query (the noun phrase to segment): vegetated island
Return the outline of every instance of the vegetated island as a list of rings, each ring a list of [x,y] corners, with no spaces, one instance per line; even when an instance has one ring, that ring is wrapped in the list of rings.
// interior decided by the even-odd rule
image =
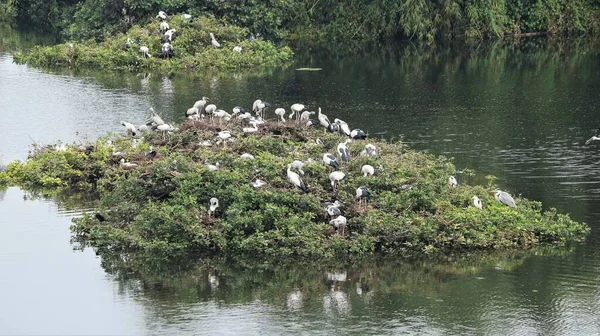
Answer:
[[[125,33],[105,37],[103,41],[99,43],[93,40],[79,43],[73,42],[59,44],[51,46],[38,46],[13,55],[16,63],[34,66],[82,68],[92,68],[112,70],[126,70],[137,71],[150,69],[165,72],[170,72],[179,70],[194,71],[211,69],[222,70],[234,70],[286,65],[292,60],[293,52],[288,46],[278,46],[273,42],[250,34],[249,29],[227,24],[212,17],[185,18],[181,16],[173,16],[167,21],[153,21],[143,26],[135,25]]]
[[[0,176],[0,183],[28,188],[51,188],[96,192],[99,196],[96,213],[74,219],[72,230],[75,237],[105,251],[129,251],[169,253],[200,253],[212,255],[249,255],[261,257],[339,258],[398,253],[415,254],[463,250],[527,248],[544,244],[563,244],[584,239],[590,228],[553,209],[542,211],[541,203],[517,197],[515,208],[502,204],[495,199],[493,179],[485,186],[451,185],[448,178],[456,173],[454,165],[444,157],[413,151],[400,141],[383,141],[372,139],[347,141],[347,135],[327,132],[320,126],[310,127],[303,121],[280,122],[272,120],[250,126],[242,120],[234,118],[230,121],[216,120],[185,121],[178,130],[171,127],[162,131],[147,131],[137,138],[113,134],[92,143],[35,147],[25,162],[12,162]],[[334,155],[339,169],[331,161],[327,166],[322,160],[326,152]],[[472,196],[478,196],[483,205],[481,210],[474,206]],[[349,155],[349,161],[343,161],[339,153]]]

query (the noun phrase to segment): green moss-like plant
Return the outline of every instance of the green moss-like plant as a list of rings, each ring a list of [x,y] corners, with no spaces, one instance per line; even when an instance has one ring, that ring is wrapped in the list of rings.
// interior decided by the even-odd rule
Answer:
[[[159,23],[154,21],[144,26],[134,26],[125,33],[114,36],[105,36],[104,41],[99,44],[93,41],[82,43],[67,43],[51,46],[39,46],[13,56],[16,62],[38,66],[84,68],[97,68],[113,70],[132,70],[155,69],[167,72],[178,70],[194,71],[204,69],[230,70],[269,66],[278,66],[286,64],[292,57],[293,53],[289,47],[277,47],[273,42],[257,39],[251,42],[247,38],[249,31],[243,28],[226,24],[212,17],[202,17],[187,21],[176,15],[169,22],[171,28],[177,30],[172,41],[175,55],[172,59],[161,59],[162,35],[158,30]],[[221,48],[213,48],[209,33],[213,33],[221,44]],[[138,50],[141,45],[149,48],[151,57],[147,58]],[[242,52],[233,51],[234,46],[242,46]],[[127,38],[139,43],[131,43],[126,47]]]
[[[289,122],[285,124],[269,121],[255,134],[239,134],[233,141],[208,147],[200,146],[201,141],[215,139],[215,132],[224,129],[237,130],[240,122],[235,120],[220,126],[206,122],[185,122],[179,131],[165,137],[153,132],[145,134],[141,143],[135,148],[126,136],[111,136],[111,146],[103,139],[82,146],[70,145],[62,152],[51,146],[36,148],[26,162],[10,163],[6,174],[11,182],[32,187],[76,187],[82,190],[96,190],[99,194],[98,211],[105,220],[89,215],[76,219],[72,229],[77,240],[106,250],[123,251],[148,251],[169,254],[185,252],[266,257],[329,258],[393,253],[416,254],[466,250],[527,248],[542,244],[563,244],[583,239],[590,229],[553,209],[543,211],[539,202],[517,197],[517,207],[511,208],[494,201],[493,185],[448,187],[448,177],[456,172],[454,165],[447,158],[408,150],[402,142],[362,141],[356,140],[348,144],[353,159],[342,164],[341,170],[346,174],[335,194],[330,188],[329,168],[320,163],[324,152],[334,153],[337,145],[345,140],[344,136],[306,127],[303,123]],[[322,203],[336,197],[343,205],[341,212],[349,220],[346,234],[336,233]],[[295,159],[306,161],[303,178],[309,189],[306,195],[287,181],[286,166]],[[135,170],[124,170],[112,154],[114,150],[126,153],[126,161],[139,163]],[[372,194],[366,205],[355,201],[355,189],[366,185]],[[378,155],[370,158],[359,154],[368,142],[378,147]],[[208,214],[208,204],[211,197],[218,197],[220,205],[214,217]],[[363,176],[360,169],[365,163],[377,167],[374,176]],[[482,199],[484,207],[481,211],[470,205],[473,194]],[[254,189],[248,183],[258,178],[268,182],[261,189]],[[149,145],[153,145],[158,154],[152,160],[144,157]],[[211,171],[205,165],[219,162],[219,170]],[[242,153],[253,153],[254,159],[240,159]]]

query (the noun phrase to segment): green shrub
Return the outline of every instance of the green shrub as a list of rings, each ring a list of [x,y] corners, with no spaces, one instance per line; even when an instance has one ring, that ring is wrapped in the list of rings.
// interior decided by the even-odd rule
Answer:
[[[458,250],[527,248],[541,244],[564,244],[584,238],[590,229],[553,209],[542,211],[541,203],[519,198],[517,207],[509,208],[495,201],[493,195],[494,185],[448,187],[447,179],[456,169],[447,158],[410,151],[400,142],[391,143],[367,140],[378,147],[378,157],[361,157],[359,153],[367,142],[355,141],[348,144],[354,158],[341,166],[346,176],[340,183],[336,193],[348,222],[345,234],[336,233],[322,203],[334,197],[328,177],[330,170],[320,162],[323,152],[330,151],[346,139],[342,136],[307,128],[300,123],[289,122],[284,125],[269,121],[258,134],[241,135],[227,145],[199,146],[198,140],[214,138],[214,128],[209,122],[185,123],[164,142],[160,134],[148,133],[135,149],[127,137],[112,136],[112,145],[106,145],[107,138],[96,141],[92,150],[82,151],[77,145],[69,145],[64,152],[50,146],[36,148],[25,162],[11,162],[3,178],[9,182],[34,187],[76,188],[83,191],[96,190],[100,196],[97,207],[105,222],[89,214],[74,220],[73,232],[79,241],[104,249],[122,251],[138,250],[172,254],[193,252],[197,253],[275,257],[335,258],[398,253],[432,253]],[[305,163],[303,179],[310,190],[305,195],[286,180],[286,165],[295,159],[307,161],[310,157],[314,161]],[[126,160],[139,163],[137,169],[125,171],[111,153],[115,150],[126,152]],[[361,205],[354,197],[357,186],[367,186],[372,192],[370,199]],[[359,170],[366,162],[377,167],[375,176],[363,177]],[[220,205],[215,214],[208,214],[208,204],[211,197],[218,197]],[[478,195],[484,205],[482,212],[471,205],[472,195]],[[248,184],[258,177],[269,184],[256,190]],[[143,155],[152,144],[159,154],[151,161]],[[220,162],[220,169],[212,172],[204,164]],[[256,158],[247,160],[238,158],[243,153],[252,153]],[[238,129],[238,120],[233,120],[223,127]],[[310,140],[318,136],[324,142],[326,149]]]

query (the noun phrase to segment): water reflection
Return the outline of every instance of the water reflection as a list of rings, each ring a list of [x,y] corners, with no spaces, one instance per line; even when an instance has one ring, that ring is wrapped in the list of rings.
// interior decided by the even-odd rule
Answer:
[[[245,319],[256,314],[253,307],[260,306],[263,313],[270,316],[270,324],[277,325],[291,319],[306,331],[317,325],[316,332],[323,332],[323,324],[345,332],[357,332],[372,329],[380,333],[393,330],[439,332],[486,331],[492,333],[564,332],[565,325],[572,329],[574,322],[563,314],[572,309],[575,302],[581,302],[577,296],[585,300],[595,300],[597,286],[595,277],[589,278],[589,288],[579,281],[580,289],[569,288],[570,295],[561,295],[563,284],[547,281],[556,278],[561,269],[534,270],[541,264],[568,265],[572,254],[564,249],[542,249],[525,252],[478,253],[439,260],[425,260],[409,262],[378,260],[355,266],[328,266],[287,262],[269,266],[251,260],[191,259],[148,262],[147,256],[103,254],[103,266],[123,288],[135,288],[139,291],[136,295],[151,299],[142,303],[155,308],[159,314],[192,316],[188,312],[201,310],[206,315],[236,309],[236,316]],[[174,325],[196,325],[197,319],[183,319]],[[585,330],[593,325],[583,324],[577,330]]]

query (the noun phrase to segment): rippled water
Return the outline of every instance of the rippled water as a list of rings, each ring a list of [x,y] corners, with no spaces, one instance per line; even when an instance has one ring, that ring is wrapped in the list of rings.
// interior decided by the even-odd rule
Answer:
[[[25,158],[30,142],[46,143],[94,138],[108,131],[121,132],[120,120],[142,123],[151,105],[167,120],[181,121],[187,107],[204,94],[228,110],[238,104],[249,107],[256,97],[284,107],[299,101],[345,120],[352,126],[361,127],[376,137],[397,138],[400,134],[414,148],[454,157],[459,170],[472,167],[479,174],[472,178],[458,174],[459,181],[482,182],[488,173],[497,176],[500,187],[543,202],[590,224],[593,229],[587,243],[568,250],[542,250],[523,253],[482,254],[459,260],[410,262],[386,261],[367,265],[339,268],[287,265],[272,270],[256,264],[241,265],[224,261],[183,262],[173,265],[144,260],[138,256],[96,256],[92,250],[73,251],[69,232],[70,218],[85,210],[84,200],[49,200],[12,188],[0,192],[0,317],[0,334],[333,334],[476,334],[509,335],[549,334],[600,335],[600,175],[600,147],[582,144],[600,124],[600,57],[596,46],[583,42],[555,43],[540,39],[521,43],[505,43],[468,49],[406,47],[341,57],[316,53],[301,55],[297,67],[320,67],[324,70],[311,73],[279,68],[263,76],[239,74],[160,77],[147,74],[134,75],[87,72],[43,71],[15,65],[0,43],[0,114],[3,126],[0,135],[0,153],[8,160]],[[9,33],[17,42],[21,35]]]

